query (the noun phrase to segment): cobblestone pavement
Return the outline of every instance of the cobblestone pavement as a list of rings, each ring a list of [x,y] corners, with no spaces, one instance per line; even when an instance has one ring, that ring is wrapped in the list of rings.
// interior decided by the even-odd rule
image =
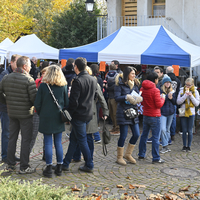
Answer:
[[[94,173],[85,173],[78,170],[79,166],[84,163],[83,159],[80,163],[70,163],[70,172],[63,172],[62,177],[57,177],[54,175],[52,179],[46,178],[42,176],[42,171],[45,166],[45,162],[42,161],[43,137],[39,132],[33,151],[30,156],[30,164],[36,168],[36,173],[28,175],[19,175],[17,172],[12,174],[12,178],[31,181],[42,178],[43,183],[50,184],[54,184],[58,186],[65,187],[67,186],[72,187],[76,186],[81,189],[83,184],[84,187],[83,195],[87,196],[93,193],[100,195],[105,198],[112,197],[119,199],[124,193],[130,195],[137,195],[141,199],[146,199],[151,194],[155,194],[159,193],[162,194],[171,191],[178,193],[180,188],[190,186],[188,193],[193,194],[200,190],[200,156],[199,152],[200,136],[198,133],[194,135],[191,148],[192,152],[190,153],[180,151],[182,148],[182,136],[178,134],[175,135],[175,140],[170,147],[171,151],[160,156],[165,160],[165,164],[152,164],[151,148],[151,144],[147,144],[146,160],[140,161],[137,159],[139,139],[132,156],[137,160],[137,164],[131,164],[129,163],[125,166],[121,166],[116,163],[117,147],[118,136],[112,136],[112,140],[110,144],[107,145],[108,151],[108,155],[104,156],[102,152],[102,144],[95,144],[94,161]],[[68,138],[66,136],[66,131],[67,133],[70,125],[66,125],[66,130],[63,134],[63,150],[65,155],[69,142]],[[133,189],[129,189],[129,184],[134,185],[139,185],[142,187],[136,187]],[[15,153],[19,156],[20,137],[18,142],[17,153]],[[117,185],[122,185],[124,188],[118,188]],[[55,164],[55,150],[54,153],[53,159]],[[131,134],[129,130],[128,139]],[[111,125],[107,125],[110,130]],[[126,147],[128,141],[126,139]],[[4,164],[1,168],[5,168]],[[200,198],[196,195],[196,199]]]

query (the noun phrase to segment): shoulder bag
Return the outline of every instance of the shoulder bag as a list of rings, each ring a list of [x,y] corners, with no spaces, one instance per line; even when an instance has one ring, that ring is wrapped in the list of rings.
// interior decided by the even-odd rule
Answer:
[[[106,157],[107,153],[107,149],[106,144],[109,144],[111,139],[111,135],[109,131],[108,130],[105,125],[106,125],[105,118],[104,121],[102,135],[102,139],[103,153]]]
[[[70,119],[72,119],[70,114],[69,113],[66,109],[62,109],[60,105],[59,106],[58,102],[55,97],[51,89],[48,84],[46,84],[54,100],[54,101],[58,108],[60,112],[62,122],[68,122],[72,120]]]

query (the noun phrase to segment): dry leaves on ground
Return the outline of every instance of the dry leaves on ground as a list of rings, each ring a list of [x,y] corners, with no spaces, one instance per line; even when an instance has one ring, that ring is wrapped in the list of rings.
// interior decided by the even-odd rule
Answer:
[[[71,188],[73,192],[74,191],[81,191],[81,189],[79,187],[78,189],[76,185],[75,184],[74,188]]]

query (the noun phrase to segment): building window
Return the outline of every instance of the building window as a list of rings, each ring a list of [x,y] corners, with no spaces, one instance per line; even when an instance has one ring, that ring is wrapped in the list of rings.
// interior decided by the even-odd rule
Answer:
[[[165,16],[165,0],[153,0],[153,15],[156,16]]]

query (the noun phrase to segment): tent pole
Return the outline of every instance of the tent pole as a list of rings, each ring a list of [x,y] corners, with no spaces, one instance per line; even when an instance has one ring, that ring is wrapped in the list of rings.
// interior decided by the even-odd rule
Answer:
[[[190,67],[190,78],[192,78],[192,67]]]

